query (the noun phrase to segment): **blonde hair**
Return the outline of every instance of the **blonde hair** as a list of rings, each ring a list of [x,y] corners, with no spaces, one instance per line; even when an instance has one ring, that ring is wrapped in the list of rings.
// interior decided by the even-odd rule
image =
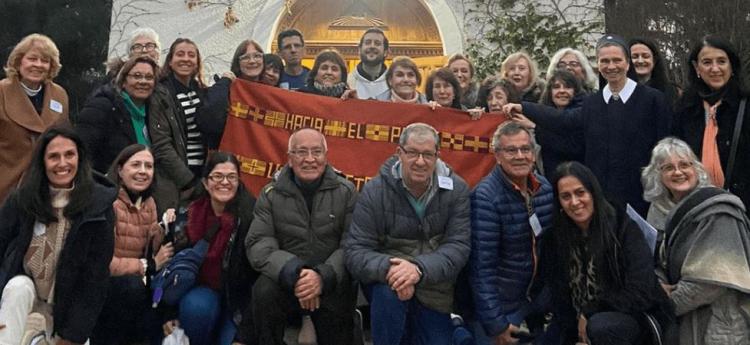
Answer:
[[[538,69],[537,65],[534,60],[532,60],[529,54],[523,51],[519,51],[510,55],[504,60],[502,64],[500,73],[502,78],[507,78],[510,67],[510,65],[514,63],[523,58],[528,62],[529,68],[529,78],[528,83],[525,90],[527,90],[533,86],[538,77]]]
[[[57,76],[62,66],[59,57],[59,50],[53,41],[47,36],[42,34],[34,33],[25,37],[15,46],[11,52],[4,68],[6,74],[8,78],[16,78],[20,80],[20,74],[19,70],[22,58],[32,49],[37,48],[45,58],[50,59],[50,69],[45,78],[50,81]]]

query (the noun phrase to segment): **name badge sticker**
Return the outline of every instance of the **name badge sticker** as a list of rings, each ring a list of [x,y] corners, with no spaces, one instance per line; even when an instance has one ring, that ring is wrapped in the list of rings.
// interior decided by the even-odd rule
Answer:
[[[40,222],[35,222],[33,229],[33,235],[36,236],[40,236],[45,234],[46,232],[46,225]]]
[[[453,181],[450,177],[444,176],[438,176],[438,183],[439,187],[448,190],[453,190]]]
[[[50,109],[58,113],[62,113],[63,111],[63,107],[61,103],[55,100],[50,100]]]
[[[536,214],[537,213],[533,213],[529,219],[529,222],[531,226],[535,236],[538,236],[542,233],[543,229],[539,220]]]

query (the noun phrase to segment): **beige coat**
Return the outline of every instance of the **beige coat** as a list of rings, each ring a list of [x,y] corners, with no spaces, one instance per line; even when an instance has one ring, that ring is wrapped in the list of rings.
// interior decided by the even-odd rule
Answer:
[[[149,197],[137,208],[131,201],[126,191],[121,188],[117,199],[113,204],[116,219],[115,228],[115,244],[114,254],[110,266],[110,272],[112,276],[135,275],[141,275],[145,274],[140,258],[145,258],[147,245],[151,243],[154,255],[156,253],[163,238],[163,232],[158,224],[156,205],[153,198]]]
[[[59,122],[68,121],[69,109],[67,93],[62,87],[50,81],[44,83],[44,94],[43,109],[41,115],[37,113],[28,97],[24,92],[18,78],[6,78],[0,81],[0,203],[8,196],[11,190],[17,186],[23,174],[30,162],[34,145],[39,135],[52,125]]]

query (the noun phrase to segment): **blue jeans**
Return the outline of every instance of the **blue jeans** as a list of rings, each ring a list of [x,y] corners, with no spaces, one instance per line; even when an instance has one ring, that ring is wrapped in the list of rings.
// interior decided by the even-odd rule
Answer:
[[[365,287],[371,306],[371,324],[373,345],[450,345],[453,334],[453,327],[449,314],[436,311],[423,306],[415,297],[407,301],[400,301],[397,295],[387,284],[373,284]]]
[[[213,344],[224,345],[231,345],[236,332],[236,328],[230,314],[226,309],[222,307],[222,299],[220,294],[212,289],[204,286],[197,286],[192,289],[180,300],[179,307],[179,317],[180,327],[184,329],[185,333],[188,337],[191,345],[209,345]]]

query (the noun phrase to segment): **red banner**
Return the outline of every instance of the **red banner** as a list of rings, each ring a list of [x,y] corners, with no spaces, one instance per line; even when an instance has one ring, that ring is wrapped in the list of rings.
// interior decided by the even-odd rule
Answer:
[[[331,165],[340,170],[359,188],[378,173],[380,167],[387,158],[395,153],[401,130],[413,122],[423,122],[432,125],[440,132],[440,157],[472,186],[488,173],[496,163],[491,153],[490,142],[494,129],[506,118],[495,115],[487,115],[478,120],[471,120],[466,112],[444,108],[432,110],[429,106],[391,103],[372,100],[346,100],[301,93],[244,81],[238,79],[231,84],[230,99],[230,108],[220,149],[236,154],[241,163],[242,181],[255,196],[270,181],[275,172],[287,163],[287,150],[289,134],[300,128],[316,128],[325,135],[328,145],[328,160]]]

